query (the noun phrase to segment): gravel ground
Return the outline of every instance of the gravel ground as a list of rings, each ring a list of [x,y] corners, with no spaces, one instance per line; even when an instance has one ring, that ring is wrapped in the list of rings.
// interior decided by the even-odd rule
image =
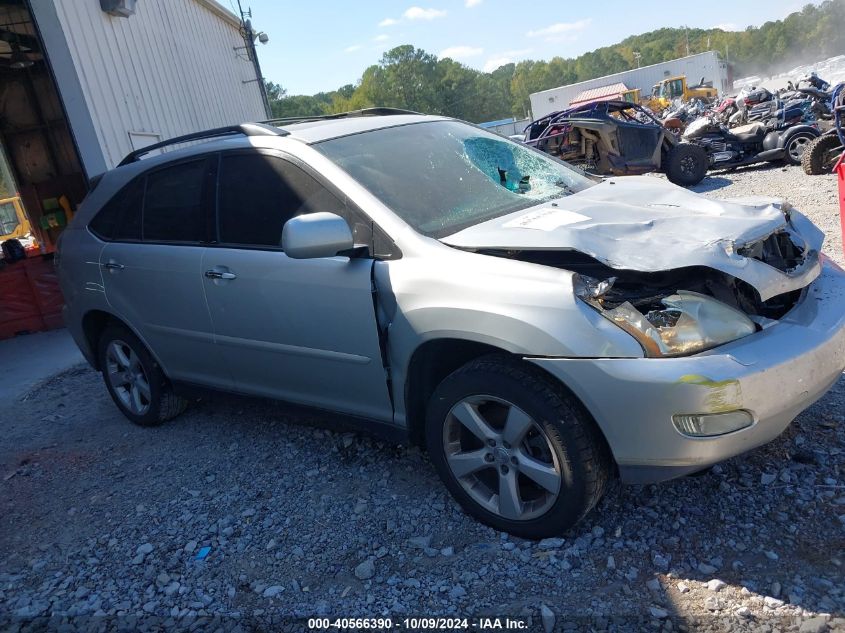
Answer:
[[[706,475],[653,486],[613,486],[595,512],[563,538],[528,542],[493,531],[468,518],[446,494],[424,453],[344,430],[324,428],[331,420],[273,403],[220,396],[198,402],[178,419],[157,429],[136,428],[123,419],[109,399],[98,374],[82,366],[58,376],[0,415],[0,629],[88,629],[307,630],[306,616],[390,617],[449,615],[476,619],[485,615],[522,618],[531,630],[726,630],[819,632],[845,629],[845,380],[805,413],[776,442],[717,466]],[[829,233],[828,253],[842,261],[833,179],[778,169],[748,170],[709,178],[699,187],[712,196],[785,195]]]

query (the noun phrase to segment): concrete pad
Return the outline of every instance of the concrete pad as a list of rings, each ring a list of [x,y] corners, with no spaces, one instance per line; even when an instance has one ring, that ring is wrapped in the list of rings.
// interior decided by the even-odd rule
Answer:
[[[85,363],[84,358],[67,330],[61,329],[51,331],[14,337],[0,342],[0,403],[7,403],[24,395],[37,384],[80,363]]]

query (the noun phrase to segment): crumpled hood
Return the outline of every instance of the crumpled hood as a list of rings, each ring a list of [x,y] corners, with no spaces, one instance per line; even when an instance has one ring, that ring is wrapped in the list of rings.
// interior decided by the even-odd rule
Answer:
[[[736,198],[728,200],[709,199],[654,176],[611,178],[576,194],[476,225],[441,239],[445,244],[461,248],[523,250],[574,250],[591,256],[612,268],[656,272],[692,266],[704,266],[718,270],[751,284],[764,300],[808,285],[820,273],[819,252],[825,235],[805,217],[781,201],[769,198]],[[760,241],[779,231],[789,232],[792,240],[805,249],[805,261],[793,270],[783,272],[761,261],[739,255],[736,250]]]

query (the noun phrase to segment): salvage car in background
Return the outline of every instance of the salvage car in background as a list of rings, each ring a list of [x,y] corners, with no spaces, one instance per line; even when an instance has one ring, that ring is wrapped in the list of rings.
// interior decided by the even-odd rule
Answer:
[[[706,153],[710,169],[729,169],[758,163],[784,161],[788,164],[800,165],[805,150],[810,143],[820,135],[818,127],[801,123],[781,129],[775,124],[758,122],[730,129],[713,117],[703,116],[689,125],[681,137],[686,143],[699,145]]]
[[[69,329],[88,361],[102,372],[107,390],[126,417],[140,425],[158,425],[184,410],[183,390],[195,385],[289,401],[355,416],[372,428],[389,428],[425,447],[445,485],[469,514],[498,529],[534,539],[562,532],[594,508],[612,476],[627,482],[656,482],[695,472],[769,441],[838,380],[845,365],[845,273],[820,253],[823,233],[790,205],[771,199],[712,201],[658,178],[610,178],[598,183],[547,154],[456,120],[376,109],[296,123],[250,124],[182,137],[193,145],[140,160],[163,143],[140,149],[100,179],[61,238],[58,263]]]
[[[699,146],[681,143],[651,113],[640,105],[624,101],[604,101],[587,104],[549,115],[534,122],[526,128],[526,143],[592,173],[603,175],[636,175],[656,171],[665,172],[671,182],[684,186],[699,184],[706,174],[708,162],[705,152]]]

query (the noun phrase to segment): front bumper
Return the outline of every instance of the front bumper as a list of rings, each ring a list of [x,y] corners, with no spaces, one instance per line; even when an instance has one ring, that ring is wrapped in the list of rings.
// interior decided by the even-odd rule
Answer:
[[[840,378],[845,367],[845,273],[826,261],[818,278],[807,289],[801,301],[778,324],[740,340],[691,357],[658,359],[574,359],[526,358],[559,379],[579,397],[601,427],[619,467],[622,480],[629,483],[656,482],[691,473],[761,445],[777,437],[799,413],[816,401]],[[673,414],[715,413],[739,409],[747,410],[755,417],[753,426],[721,436],[698,438],[684,436],[672,425]]]

